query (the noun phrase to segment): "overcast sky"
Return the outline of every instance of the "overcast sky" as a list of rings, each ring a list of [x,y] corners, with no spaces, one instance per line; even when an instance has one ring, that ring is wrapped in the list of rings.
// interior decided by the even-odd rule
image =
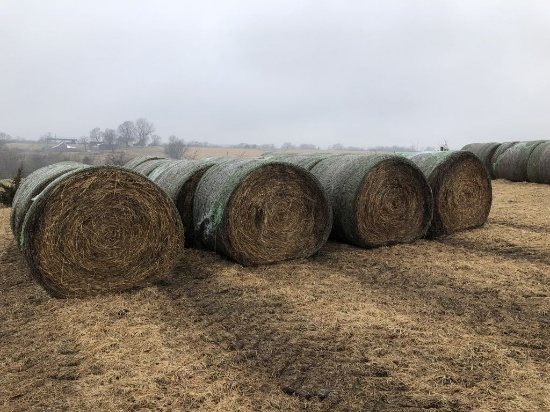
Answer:
[[[223,143],[310,143],[323,147],[337,143],[368,148],[380,145],[437,146],[446,141],[455,150],[470,142],[550,139],[550,0],[515,0],[384,0],[372,1],[272,0],[179,1],[159,0],[96,0],[92,1],[56,0],[0,0],[0,131],[32,140],[47,132],[66,137],[87,135],[92,128],[115,128],[124,121],[146,117],[164,139],[173,134],[184,139]]]

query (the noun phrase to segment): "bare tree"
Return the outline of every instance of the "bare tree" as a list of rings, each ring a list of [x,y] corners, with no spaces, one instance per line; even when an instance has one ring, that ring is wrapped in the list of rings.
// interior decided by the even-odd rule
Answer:
[[[48,142],[49,139],[53,139],[54,137],[52,133],[50,132],[48,132],[44,134],[37,140],[40,142]]]
[[[281,149],[285,150],[289,150],[297,148],[296,147],[293,143],[289,142],[285,142],[281,145]]]
[[[115,144],[117,137],[116,131],[114,129],[110,129],[106,128],[104,132],[102,133],[103,137],[103,141],[108,144],[112,144],[111,145]]]
[[[11,136],[8,134],[4,132],[0,132],[0,149],[1,149],[5,148],[6,144],[12,140]]]
[[[146,118],[138,118],[135,123],[135,134],[137,142],[136,143],[137,146],[142,146],[142,147],[146,146],[151,137],[152,134],[155,130],[153,123],[148,122]]]
[[[118,138],[121,143],[129,147],[131,142],[135,141],[136,137],[136,128],[134,122],[130,121],[126,121],[119,125],[117,129],[118,134]]]
[[[79,139],[79,143],[83,145],[85,150],[87,150],[89,141],[89,137],[87,136],[81,136]]]
[[[169,137],[169,143],[165,147],[165,154],[174,159],[181,159],[188,148],[183,139],[178,138],[174,135]]]
[[[103,140],[103,133],[100,128],[98,128],[96,127],[89,132],[89,141],[95,143],[101,143]]]
[[[149,146],[160,146],[162,138],[159,136],[155,134],[151,136],[151,140],[152,140]]]

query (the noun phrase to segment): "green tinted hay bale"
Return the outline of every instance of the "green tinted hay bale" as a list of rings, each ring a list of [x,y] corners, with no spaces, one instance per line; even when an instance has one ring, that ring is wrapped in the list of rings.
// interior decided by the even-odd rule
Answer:
[[[527,166],[527,177],[529,182],[546,184],[550,184],[550,141],[545,141],[534,148],[529,158]]]
[[[146,162],[153,160],[169,160],[165,157],[148,155],[149,156],[139,156],[132,159],[125,164],[124,163],[124,167],[133,170],[138,166],[143,163]]]
[[[494,162],[494,168],[496,178],[506,179],[515,182],[528,181],[527,168],[530,155],[535,148],[544,141],[531,141],[529,142],[520,142],[509,147],[497,157]]]
[[[172,163],[173,160],[162,158],[157,159],[150,159],[142,162],[138,165],[134,166],[131,170],[141,174],[144,176],[148,177],[154,170],[163,165]]]
[[[174,202],[182,219],[185,235],[185,246],[189,247],[194,245],[193,207],[196,188],[200,180],[206,171],[211,167],[229,159],[219,158],[208,158],[203,160],[193,161],[189,160],[177,161],[162,165],[153,171],[148,177],[159,186]]]
[[[116,292],[150,284],[168,277],[182,251],[183,243],[183,229],[176,209],[169,197],[156,185],[141,175],[123,168],[108,166],[78,168],[62,175],[48,185],[36,198],[26,215],[19,241],[26,261],[32,275],[52,296],[61,297],[84,296],[108,292]]]
[[[492,178],[495,178],[492,174],[492,158],[495,152],[500,145],[500,143],[490,142],[492,143],[473,143],[465,145],[461,150],[469,151],[476,155],[481,161],[484,165],[488,171]]]
[[[12,232],[17,240],[19,239],[23,223],[25,216],[31,205],[35,196],[41,193],[43,189],[60,176],[70,171],[87,166],[76,162],[61,162],[38,169],[25,178],[22,182],[14,197],[10,219],[10,224]]]
[[[302,167],[307,170],[311,170],[316,164],[325,159],[334,156],[333,154],[329,153],[299,154],[301,153],[269,153],[271,154],[263,155],[262,157],[276,161],[287,162]]]
[[[256,265],[307,257],[318,251],[326,241],[330,232],[332,214],[325,193],[317,180],[304,169],[291,164],[260,159],[240,159],[220,163],[209,168],[202,177],[197,187],[194,202],[194,222],[196,239],[206,247],[223,254],[244,265]]]
[[[405,156],[414,162],[424,173],[432,190],[434,203],[433,219],[427,234],[428,237],[436,237],[482,226],[488,218],[492,202],[492,189],[490,176],[486,168],[479,158],[469,151],[441,151],[437,152],[405,153],[400,154]]]
[[[490,172],[491,176],[495,179],[499,178],[497,175],[495,168],[495,163],[497,158],[509,148],[520,142],[517,141],[513,141],[515,142],[505,142],[500,144],[496,149],[493,154],[491,158],[491,167]]]
[[[372,154],[370,155],[341,155],[330,157],[318,163],[311,171],[319,180],[327,192],[333,208],[333,223],[332,238],[340,241],[367,248],[394,244],[411,242],[423,236],[427,231],[432,215],[432,200],[430,187],[421,171],[411,162],[403,157],[387,154]]]

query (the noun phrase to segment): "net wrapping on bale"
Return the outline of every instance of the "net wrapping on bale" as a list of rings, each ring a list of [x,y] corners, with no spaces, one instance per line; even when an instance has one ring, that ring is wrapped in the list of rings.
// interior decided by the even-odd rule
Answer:
[[[427,231],[432,215],[432,200],[430,187],[421,171],[410,161],[402,157],[386,154],[357,155],[345,154],[330,157],[318,163],[310,171],[317,177],[327,192],[333,208],[333,226],[331,237],[340,241],[367,248],[394,244],[411,242],[423,236]]]
[[[290,164],[262,159],[243,159],[219,163],[209,168],[202,177],[197,187],[194,202],[194,221],[196,238],[204,246],[223,254],[244,265],[257,265],[292,259],[308,257],[319,250],[327,240],[331,225],[331,211],[325,193],[317,180],[304,169]]]
[[[145,177],[126,169],[109,166],[97,166],[72,170],[52,181],[34,200],[25,217],[19,242],[31,274],[52,296],[61,297],[85,296],[99,293],[120,291],[150,284],[168,277],[182,251],[183,245],[183,229],[175,206],[165,193]]]
[[[481,161],[484,165],[492,178],[496,178],[493,174],[492,160],[494,155],[501,143],[492,142],[490,143],[473,143],[465,145],[461,150],[465,151],[469,151],[476,155]]]
[[[494,169],[496,178],[506,179],[514,182],[527,181],[528,179],[528,162],[532,152],[538,146],[544,142],[542,141],[532,141],[528,142],[519,142],[509,147],[497,156],[494,161]]]
[[[441,152],[400,153],[414,162],[425,175],[432,190],[434,203],[434,208],[432,222],[427,234],[430,237],[442,236],[458,231],[475,228],[483,225],[486,221],[490,211],[492,200],[492,189],[490,176],[486,168],[479,158],[469,151],[439,151]]]
[[[527,177],[529,182],[546,184],[550,184],[550,141],[545,141],[534,148],[529,158],[527,165]]]
[[[309,171],[318,163],[323,160],[334,155],[330,153],[312,153],[305,154],[297,153],[269,153],[262,156],[264,158],[269,159],[275,161],[285,162],[297,165]]]

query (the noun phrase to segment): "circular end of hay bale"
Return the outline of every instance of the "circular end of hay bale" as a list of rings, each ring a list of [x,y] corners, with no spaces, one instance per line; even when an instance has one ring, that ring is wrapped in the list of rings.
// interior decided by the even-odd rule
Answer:
[[[14,197],[10,218],[10,224],[12,232],[17,240],[19,239],[26,214],[32,204],[34,197],[41,193],[45,187],[60,176],[70,171],[81,168],[89,167],[83,164],[75,162],[61,162],[38,169],[29,175],[23,180]]]
[[[469,151],[449,151],[445,152],[433,152],[413,154],[410,158],[425,174],[432,189],[434,204],[434,210],[432,223],[428,231],[428,237],[434,237],[446,235],[459,231],[475,228],[483,225],[486,221],[490,211],[492,200],[492,191],[491,180],[487,170],[479,158]]]
[[[76,170],[63,175],[51,183],[39,196],[30,208],[25,220],[21,240],[23,252],[32,274],[53,296],[61,297],[82,296],[100,293],[121,291],[149,284],[168,277],[182,251],[183,241],[183,229],[177,212],[171,200],[153,183],[139,174],[117,167],[102,166]]]
[[[550,184],[550,141],[545,141],[534,148],[529,158],[527,166],[527,177],[529,182],[546,184]]]
[[[499,155],[494,162],[495,175],[499,178],[506,179],[515,182],[528,181],[528,162],[532,152],[538,146],[545,141],[531,141],[529,142],[520,142],[508,148]]]
[[[427,231],[432,215],[432,203],[431,190],[422,172],[410,161],[400,156],[384,154],[356,155],[344,155],[332,156],[320,162],[312,169],[312,173],[318,178],[327,192],[332,205],[334,222],[331,235],[334,239],[361,247],[369,248],[400,243],[409,243],[423,236]]]
[[[208,247],[222,253],[236,261],[245,265],[258,265],[311,256],[323,246],[329,235],[332,221],[330,208],[325,193],[317,180],[304,169],[290,164],[265,160],[254,159],[225,162],[211,167],[204,175],[197,188],[194,204],[196,233],[200,241]]]

